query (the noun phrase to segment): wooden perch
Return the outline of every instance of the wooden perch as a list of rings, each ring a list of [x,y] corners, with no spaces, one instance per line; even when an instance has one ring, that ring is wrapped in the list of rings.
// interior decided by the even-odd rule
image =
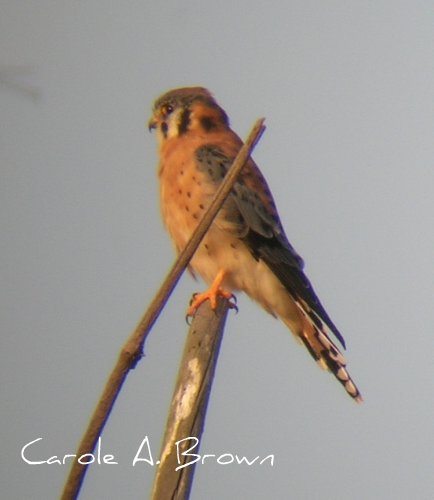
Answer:
[[[153,488],[152,500],[183,500],[188,499],[193,478],[195,467],[192,457],[187,454],[190,449],[192,454],[198,452],[200,440],[203,431],[207,407],[228,309],[228,301],[220,298],[215,312],[211,309],[209,301],[204,302],[199,308],[195,315],[187,337],[181,362],[167,422],[160,457],[160,464],[157,470]]]
[[[265,129],[264,119],[258,119],[255,124],[246,141],[223,180],[214,198],[188,243],[177,259],[141,320],[121,350],[119,357],[111,373],[78,448],[75,456],[79,457],[84,454],[92,453],[94,449],[128,373],[136,364],[143,354],[143,348],[146,338],[189,262],[231,189],[238,175],[249,157],[251,152]],[[77,498],[88,464],[81,464],[75,459],[72,466],[61,496],[61,500],[73,500]]]

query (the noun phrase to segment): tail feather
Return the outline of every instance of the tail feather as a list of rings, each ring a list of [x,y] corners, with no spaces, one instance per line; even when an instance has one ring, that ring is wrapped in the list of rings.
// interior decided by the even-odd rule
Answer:
[[[342,385],[346,391],[356,402],[361,403],[363,399],[359,390],[346,369],[346,359],[329,337],[322,322],[316,317],[312,317],[313,313],[305,305],[295,301],[301,313],[302,319],[302,329],[298,334],[303,343],[313,358],[318,362],[321,367],[330,371]]]
[[[292,303],[288,307],[282,306],[286,300],[276,300],[277,308],[263,306],[280,317],[304,344],[312,356],[322,367],[331,371],[350,396],[358,402],[362,402],[362,396],[346,369],[346,360],[336,345],[330,339],[329,334],[333,334],[345,350],[345,342],[343,337],[328,315],[303,271],[303,262],[288,241],[279,223],[276,227],[271,228],[271,234],[259,232],[252,228],[242,239],[256,260],[261,260],[265,263],[287,292]],[[295,304],[300,313],[298,318],[293,306]],[[268,220],[262,219],[262,224],[267,224]]]

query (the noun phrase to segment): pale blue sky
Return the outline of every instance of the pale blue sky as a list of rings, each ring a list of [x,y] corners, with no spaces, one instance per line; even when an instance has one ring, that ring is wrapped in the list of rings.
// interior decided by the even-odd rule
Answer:
[[[429,499],[434,497],[433,277],[434,217],[434,8],[432,2],[415,1],[163,2],[2,1],[0,20],[0,147],[2,451],[0,455],[2,495],[9,500],[57,498],[69,468],[55,465],[29,466],[20,459],[20,447],[38,437],[45,438],[34,450],[36,458],[73,453],[122,343],[133,329],[173,260],[172,248],[160,222],[157,194],[155,137],[145,131],[152,103],[160,93],[183,84],[207,86],[230,115],[233,128],[244,138],[257,117],[266,116],[267,130],[254,154],[273,191],[290,241],[306,261],[306,270],[322,300],[347,341],[348,368],[366,398],[362,407],[354,404],[332,377],[320,371],[283,326],[245,298],[239,297],[239,315],[230,314],[218,364],[201,452],[253,456],[275,454],[275,467],[206,464],[197,468],[192,499],[300,499],[304,500]],[[80,499],[147,498],[155,471],[149,466],[130,466],[141,440],[147,435],[157,458],[186,330],[184,312],[192,292],[204,286],[185,275],[149,338],[145,357],[128,378],[103,435],[103,453],[114,453],[120,465],[90,467]]]

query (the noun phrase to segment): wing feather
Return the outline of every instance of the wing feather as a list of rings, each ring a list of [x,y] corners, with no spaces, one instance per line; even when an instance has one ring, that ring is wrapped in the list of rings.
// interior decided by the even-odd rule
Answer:
[[[326,312],[303,270],[304,263],[288,240],[279,219],[273,199],[266,182],[256,165],[251,159],[246,165],[239,177],[215,222],[239,237],[257,260],[262,260],[271,270],[290,294],[296,303],[302,304],[313,323],[321,330],[324,322],[345,349],[345,343],[344,339]],[[199,148],[196,153],[196,157],[198,168],[207,174],[212,182],[220,183],[233,161],[233,157],[227,156],[219,146],[206,145]]]

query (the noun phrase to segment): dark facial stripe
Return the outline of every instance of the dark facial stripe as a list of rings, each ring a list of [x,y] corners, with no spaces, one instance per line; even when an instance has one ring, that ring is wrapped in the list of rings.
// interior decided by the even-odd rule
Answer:
[[[180,121],[178,127],[178,135],[182,135],[188,131],[190,122],[190,117],[191,111],[187,108],[185,108],[182,113],[180,119]]]
[[[168,126],[166,122],[162,122],[161,125],[161,131],[163,134],[164,138],[167,138]]]
[[[204,116],[200,118],[200,123],[203,128],[206,132],[208,132],[217,126],[213,118],[209,116]]]

